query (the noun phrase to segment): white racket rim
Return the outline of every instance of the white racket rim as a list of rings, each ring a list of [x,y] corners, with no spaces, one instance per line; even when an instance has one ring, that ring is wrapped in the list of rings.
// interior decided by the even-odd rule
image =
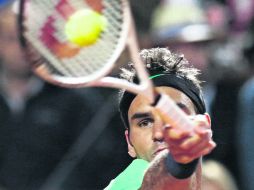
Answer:
[[[90,74],[87,76],[80,76],[76,77],[68,76],[64,76],[56,74],[53,74],[48,71],[47,64],[43,64],[43,61],[47,62],[51,60],[49,60],[39,52],[40,48],[36,48],[36,51],[41,55],[42,59],[40,62],[41,64],[35,64],[33,67],[33,71],[40,77],[45,80],[57,85],[76,88],[75,87],[87,86],[90,82],[96,81],[109,74],[110,72],[114,67],[115,63],[126,46],[126,42],[130,32],[131,16],[131,14],[129,6],[129,2],[125,0],[121,0],[121,1],[123,5],[123,18],[124,22],[122,24],[122,29],[120,37],[114,51],[112,55],[105,65],[102,68],[95,72]],[[30,40],[27,40],[28,44],[29,44],[27,48],[29,49],[29,45],[30,46],[34,49],[35,44],[31,45],[29,41]],[[25,30],[23,36],[27,36],[26,32]]]

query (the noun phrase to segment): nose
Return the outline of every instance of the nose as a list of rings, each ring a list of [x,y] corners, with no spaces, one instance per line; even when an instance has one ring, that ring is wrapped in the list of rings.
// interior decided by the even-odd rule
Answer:
[[[158,142],[162,142],[164,139],[163,133],[158,131],[157,131],[153,133],[153,141]]]
[[[161,142],[164,141],[164,136],[163,129],[164,129],[163,125],[164,125],[160,118],[156,118],[158,119],[155,119],[155,122],[153,128],[152,135],[153,141],[157,142]]]

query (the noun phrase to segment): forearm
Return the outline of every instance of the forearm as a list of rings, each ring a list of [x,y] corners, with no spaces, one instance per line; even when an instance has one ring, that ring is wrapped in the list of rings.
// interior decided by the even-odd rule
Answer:
[[[173,176],[169,171],[167,166],[166,165],[168,152],[163,152],[154,159],[149,168],[146,172],[142,183],[141,190],[165,190],[170,188],[170,190],[200,190],[201,188],[201,170],[200,161],[197,162],[199,162],[194,172],[187,177],[183,179],[179,179]]]

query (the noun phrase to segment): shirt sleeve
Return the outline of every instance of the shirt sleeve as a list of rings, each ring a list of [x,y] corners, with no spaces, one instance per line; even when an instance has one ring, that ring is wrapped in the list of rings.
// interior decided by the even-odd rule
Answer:
[[[142,182],[145,172],[149,165],[150,164],[146,161],[141,159],[136,159],[132,161],[132,162],[127,168],[114,179],[110,182],[110,184],[103,190],[138,190],[141,186]]]

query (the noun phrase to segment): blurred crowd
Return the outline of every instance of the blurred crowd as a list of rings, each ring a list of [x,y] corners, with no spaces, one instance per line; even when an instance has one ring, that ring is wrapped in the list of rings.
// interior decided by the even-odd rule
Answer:
[[[0,0],[0,183],[3,189],[10,190],[33,190],[38,189],[47,190],[53,185],[54,189],[79,190],[83,189],[92,190],[101,189],[125,167],[130,161],[124,139],[124,130],[118,114],[117,105],[117,91],[110,89],[89,88],[83,89],[66,89],[49,84],[36,77],[31,71],[19,44],[16,22],[16,16],[12,9],[12,2],[5,0]],[[166,46],[177,52],[182,52],[193,65],[201,70],[201,75],[207,108],[212,118],[212,124],[214,139],[217,144],[216,149],[203,160],[212,160],[224,169],[218,171],[230,177],[235,189],[251,190],[254,185],[254,147],[252,146],[254,131],[253,125],[254,121],[254,0],[248,0],[137,0],[130,0],[132,10],[136,25],[140,47],[144,48]],[[119,65],[125,64],[128,59],[124,53],[118,61]],[[216,166],[207,167],[205,174],[213,173]],[[224,189],[233,190],[230,187]]]
[[[110,89],[89,88],[83,89],[70,89],[58,87],[50,84],[42,80],[33,74],[19,43],[17,27],[17,17],[13,5],[5,2],[0,10],[0,186],[7,190],[36,190],[40,189],[48,190],[52,189],[57,190],[101,189],[107,185],[111,179],[121,171],[123,167],[127,165],[130,159],[127,155],[124,139],[124,128],[120,127],[120,120],[116,106],[117,92]]]
[[[139,12],[144,4],[131,1],[133,4],[133,11],[136,17],[144,20],[149,18],[149,24],[142,25],[142,21],[137,22],[137,27],[142,40],[140,45],[147,46],[166,46],[175,51],[183,53],[192,64],[201,70],[201,77],[204,81],[203,85],[203,89],[209,114],[212,116],[212,127],[214,134],[214,139],[218,145],[212,153],[203,159],[209,159],[216,160],[229,170],[239,189],[250,190],[253,188],[253,182],[254,150],[251,148],[253,140],[251,140],[254,133],[253,127],[254,117],[254,85],[253,72],[254,24],[254,2],[250,0],[243,1],[233,0],[215,0],[211,1],[193,0],[164,0],[160,1],[152,1],[150,9],[146,7],[143,16]],[[150,18],[144,17],[151,14]]]

